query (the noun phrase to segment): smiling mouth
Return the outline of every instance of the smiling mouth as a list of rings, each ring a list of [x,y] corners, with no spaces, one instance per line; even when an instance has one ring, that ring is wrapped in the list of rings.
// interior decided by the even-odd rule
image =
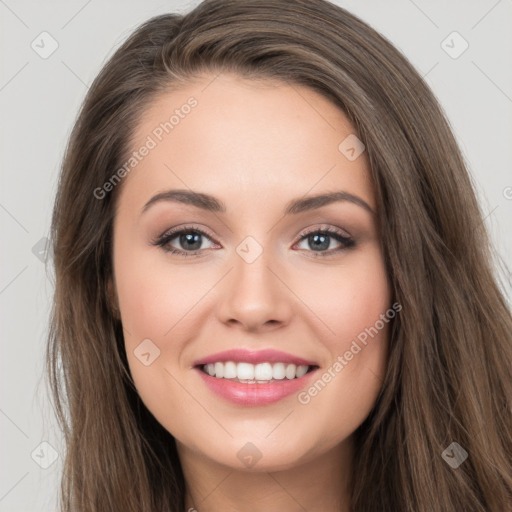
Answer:
[[[274,363],[266,362],[255,364],[244,362],[227,361],[198,365],[196,368],[213,378],[248,384],[267,384],[277,382],[282,382],[299,379],[318,368],[316,365],[298,365],[287,363],[278,362]]]

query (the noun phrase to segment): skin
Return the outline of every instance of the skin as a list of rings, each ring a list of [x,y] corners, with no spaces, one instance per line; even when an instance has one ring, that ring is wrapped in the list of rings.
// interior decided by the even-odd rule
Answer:
[[[391,307],[391,294],[377,228],[376,205],[366,153],[350,162],[337,146],[355,130],[341,110],[310,88],[273,81],[248,81],[230,73],[206,76],[158,97],[144,114],[136,131],[133,149],[139,148],[167,114],[194,96],[199,104],[123,179],[114,222],[114,280],[111,287],[125,330],[125,345],[131,373],[140,396],[155,418],[175,437],[187,484],[186,510],[193,506],[199,511],[348,511],[348,485],[354,454],[353,433],[371,411],[380,390],[387,360],[389,323],[382,328],[308,404],[299,403],[296,393],[270,405],[250,407],[233,404],[210,392],[193,366],[196,359],[230,348],[277,349],[317,362],[319,376],[350,348],[352,341]],[[207,232],[195,257],[171,254],[151,242],[171,228],[190,224]],[[169,201],[157,202],[141,214],[144,204],[156,194],[171,189],[184,189],[211,194],[226,203],[227,213],[210,213],[192,206]],[[310,211],[284,217],[283,210],[291,199],[340,190],[348,191],[366,201],[375,213],[345,200]],[[306,228],[331,228],[355,240],[356,246],[337,251],[343,245],[331,236],[320,252],[304,234]],[[264,252],[250,264],[235,250],[248,235],[253,237]],[[161,353],[149,366],[144,365],[133,352],[144,339],[150,339]],[[262,457],[250,468],[236,455],[250,441]],[[177,237],[168,244],[178,250],[194,252]]]

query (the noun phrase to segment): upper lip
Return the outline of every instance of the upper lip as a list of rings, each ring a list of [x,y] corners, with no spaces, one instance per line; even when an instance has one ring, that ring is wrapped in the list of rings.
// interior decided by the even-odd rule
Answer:
[[[209,355],[194,362],[194,366],[199,366],[211,363],[232,361],[235,362],[245,362],[255,364],[267,362],[274,363],[281,362],[290,364],[301,365],[315,366],[316,363],[288,353],[271,349],[255,351],[244,349],[232,349]]]

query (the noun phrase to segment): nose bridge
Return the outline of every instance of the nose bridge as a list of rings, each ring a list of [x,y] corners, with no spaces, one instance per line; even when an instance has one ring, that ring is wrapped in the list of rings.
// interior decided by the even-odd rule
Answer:
[[[267,247],[253,236],[248,236],[239,243],[234,252],[232,258],[233,269],[230,273],[223,289],[219,309],[220,319],[225,322],[237,322],[252,330],[264,325],[285,322],[291,310],[290,303],[290,295],[281,281],[275,274],[276,258],[268,242],[271,237],[266,237]]]
[[[270,272],[269,267],[271,267],[273,258],[272,253],[272,249],[267,241],[258,242],[253,236],[247,236],[236,248],[236,255],[233,256],[234,272],[236,281],[245,288],[253,289],[259,292],[259,288],[265,289],[269,293],[269,285],[272,286],[269,279]]]

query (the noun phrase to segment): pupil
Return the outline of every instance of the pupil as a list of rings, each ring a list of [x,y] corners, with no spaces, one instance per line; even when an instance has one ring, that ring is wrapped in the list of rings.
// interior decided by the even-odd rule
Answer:
[[[199,249],[201,245],[200,238],[201,235],[197,233],[193,234],[189,234],[181,235],[180,238],[180,243],[182,243],[186,248],[187,244],[189,244],[188,248],[193,250],[198,249]],[[190,243],[192,245],[196,244],[197,246],[190,247]]]
[[[318,249],[318,248],[322,249],[326,249],[329,247],[328,236],[320,234],[317,234],[310,236],[310,240],[312,239],[314,240],[313,244],[313,248]],[[317,243],[319,239],[322,239],[323,241],[319,243]]]

